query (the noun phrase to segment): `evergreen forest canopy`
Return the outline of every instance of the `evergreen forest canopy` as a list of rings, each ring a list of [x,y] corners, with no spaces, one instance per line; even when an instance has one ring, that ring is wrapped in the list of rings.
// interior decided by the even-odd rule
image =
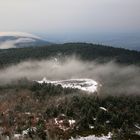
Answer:
[[[140,63],[140,52],[127,50],[126,49],[109,47],[110,46],[97,45],[97,44],[77,43],[67,43],[65,44],[57,44],[41,47],[20,48],[14,49],[10,49],[0,50],[0,65],[1,69],[2,67],[10,65],[24,61],[32,59],[33,60],[38,60],[45,59],[58,56],[66,57],[68,56],[75,55],[79,57],[80,59],[85,60],[91,61],[95,60],[99,62],[100,63],[104,63],[110,61],[116,61],[117,63],[124,64],[130,64],[139,65]]]
[[[27,81],[23,79],[16,84],[3,86],[0,87],[0,107],[1,117],[0,115],[1,122],[0,126],[6,126],[6,133],[12,136],[12,130],[17,134],[22,134],[23,131],[34,127],[36,128],[35,132],[30,130],[28,133],[27,138],[31,138],[41,140],[50,140],[55,138],[57,140],[67,140],[72,137],[81,136],[95,135],[99,137],[103,134],[106,135],[110,132],[113,134],[112,139],[115,140],[121,139],[124,140],[132,139],[130,140],[139,140],[140,136],[138,135],[139,129],[138,129],[140,122],[140,96],[136,95],[130,96],[125,95],[115,96],[106,96],[101,92],[101,96],[97,96],[96,94],[88,94],[79,90],[70,88],[66,89],[59,86],[55,86],[51,84],[45,84],[45,83],[41,85],[33,82]],[[54,120],[57,118],[65,122],[62,126],[69,127],[68,120],[73,120],[76,122],[73,127],[66,130],[59,128],[59,125],[56,125]],[[3,121],[2,121],[5,117],[6,115],[10,116]],[[37,119],[38,117],[38,121],[32,121]],[[9,111],[6,112],[7,107]],[[48,133],[45,131],[48,130]],[[26,137],[23,139],[26,140]]]

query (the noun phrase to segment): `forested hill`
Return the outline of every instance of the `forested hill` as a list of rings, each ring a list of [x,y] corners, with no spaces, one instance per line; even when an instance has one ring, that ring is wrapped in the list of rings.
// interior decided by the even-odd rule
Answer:
[[[33,59],[38,60],[52,57],[61,56],[65,56],[76,55],[82,59],[85,60],[98,60],[99,62],[103,62],[115,60],[116,62],[126,64],[140,64],[140,52],[127,50],[125,49],[119,48],[115,48],[107,46],[93,44],[81,43],[67,43],[65,44],[54,44],[50,46],[39,47],[21,48],[12,49],[0,50],[0,67],[6,66],[6,65],[18,63],[29,59]]]

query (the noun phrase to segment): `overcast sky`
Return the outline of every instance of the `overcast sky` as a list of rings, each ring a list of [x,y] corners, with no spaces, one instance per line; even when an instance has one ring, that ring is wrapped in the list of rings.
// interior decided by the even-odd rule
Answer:
[[[59,35],[60,34],[87,34],[107,32],[140,32],[140,0],[0,0],[0,31],[21,31],[33,33],[39,33],[51,35],[55,34]]]

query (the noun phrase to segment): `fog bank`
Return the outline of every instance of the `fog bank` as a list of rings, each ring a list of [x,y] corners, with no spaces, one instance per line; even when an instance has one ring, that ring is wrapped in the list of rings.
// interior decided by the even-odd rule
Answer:
[[[122,93],[123,94],[140,94],[140,78],[139,74],[140,72],[140,68],[137,66],[132,65],[126,66],[119,65],[113,62],[109,62],[105,64],[100,64],[94,61],[90,62],[84,62],[74,57],[70,57],[72,58],[66,58],[63,61],[56,58],[50,59],[52,60],[32,61],[28,61],[20,63],[16,65],[14,65],[2,70],[0,70],[0,84],[6,84],[11,82],[22,78],[26,78],[29,80],[40,80],[44,77],[45,77],[49,80],[61,80],[77,78],[86,78],[93,79],[97,81],[102,84],[101,91],[103,91],[107,93],[116,94]]]

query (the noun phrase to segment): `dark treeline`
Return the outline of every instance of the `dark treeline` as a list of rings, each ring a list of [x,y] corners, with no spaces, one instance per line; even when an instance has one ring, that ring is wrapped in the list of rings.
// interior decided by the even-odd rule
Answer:
[[[107,46],[93,44],[81,43],[69,43],[65,44],[56,44],[48,46],[42,47],[36,47],[24,48],[10,49],[4,50],[0,50],[0,67],[11,64],[19,63],[19,62],[31,59],[32,61],[32,59],[36,60],[49,58],[58,56],[62,56],[62,57],[66,56],[75,55],[82,59],[83,60],[96,60],[99,62],[105,62],[114,60],[119,63],[126,64],[140,64],[140,52],[127,50],[126,49],[116,48],[111,47]]]

